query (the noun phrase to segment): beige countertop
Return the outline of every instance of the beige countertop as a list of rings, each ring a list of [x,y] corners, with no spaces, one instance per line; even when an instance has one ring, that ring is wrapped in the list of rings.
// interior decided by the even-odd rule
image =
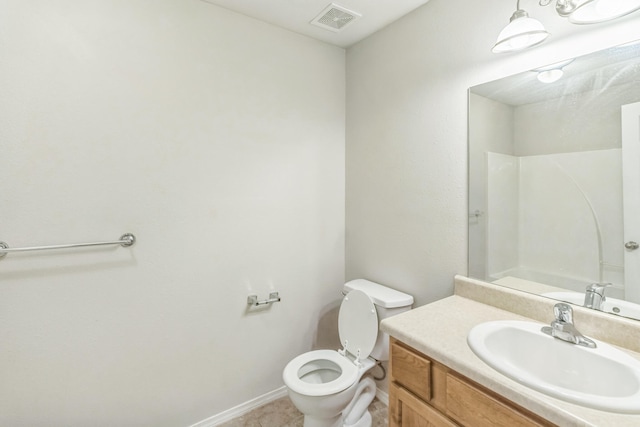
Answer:
[[[451,368],[467,377],[560,426],[635,427],[640,426],[640,415],[619,414],[601,411],[565,402],[545,395],[522,385],[497,372],[484,363],[471,350],[465,341],[469,332],[476,324],[497,320],[516,320],[537,321],[520,315],[457,295],[450,297],[383,320],[381,328],[392,336]],[[632,355],[640,359],[640,354],[625,350]],[[553,316],[550,310],[550,321]]]

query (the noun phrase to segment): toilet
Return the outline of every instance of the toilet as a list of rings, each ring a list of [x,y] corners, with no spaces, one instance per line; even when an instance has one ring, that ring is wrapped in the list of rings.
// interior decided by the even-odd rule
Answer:
[[[289,362],[283,372],[283,379],[292,402],[304,416],[304,427],[371,427],[371,416],[367,409],[376,394],[376,386],[372,377],[366,374],[380,361],[388,361],[389,351],[389,338],[387,334],[380,331],[378,327],[381,320],[411,309],[413,302],[412,296],[364,279],[357,279],[345,283],[343,290],[344,297],[340,307],[338,327],[342,350],[316,350],[299,355]]]

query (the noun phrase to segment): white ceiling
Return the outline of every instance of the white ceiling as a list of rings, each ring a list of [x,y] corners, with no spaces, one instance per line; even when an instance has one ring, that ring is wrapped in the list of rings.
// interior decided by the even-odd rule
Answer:
[[[424,4],[429,0],[284,0],[201,0],[283,28],[338,46],[346,48],[356,43]],[[348,24],[339,32],[335,33],[313,25],[309,23],[331,3],[357,13],[363,16]]]

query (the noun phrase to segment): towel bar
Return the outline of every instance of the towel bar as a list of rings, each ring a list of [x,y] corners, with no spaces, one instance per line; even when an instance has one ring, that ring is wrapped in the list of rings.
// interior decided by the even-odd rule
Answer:
[[[0,258],[2,258],[9,253],[16,252],[21,252],[45,250],[74,248],[109,245],[120,245],[124,247],[132,246],[135,243],[136,239],[134,235],[130,233],[126,233],[121,236],[119,240],[113,241],[106,241],[85,243],[65,244],[60,245],[40,246],[16,248],[10,248],[7,243],[0,241]]]

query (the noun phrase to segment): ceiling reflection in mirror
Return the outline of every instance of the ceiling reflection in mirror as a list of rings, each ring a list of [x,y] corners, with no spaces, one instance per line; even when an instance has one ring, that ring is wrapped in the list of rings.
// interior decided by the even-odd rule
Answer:
[[[640,41],[548,65],[544,64],[534,70],[473,87],[469,90],[469,276],[475,278],[585,306],[613,314],[640,319],[640,245],[634,243],[640,242]]]

